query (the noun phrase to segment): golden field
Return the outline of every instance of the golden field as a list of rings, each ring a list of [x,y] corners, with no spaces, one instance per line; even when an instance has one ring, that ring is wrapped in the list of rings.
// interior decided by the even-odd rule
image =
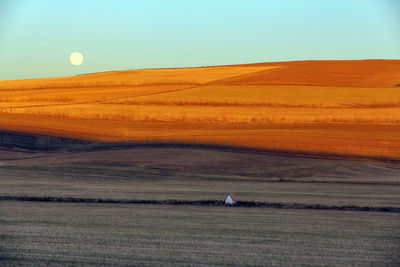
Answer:
[[[361,61],[319,61],[285,62],[194,68],[135,70],[98,73],[59,78],[0,81],[0,129],[36,133],[54,134],[64,136],[105,141],[167,141],[230,145],[290,152],[375,158],[400,159],[400,60],[365,60]]]

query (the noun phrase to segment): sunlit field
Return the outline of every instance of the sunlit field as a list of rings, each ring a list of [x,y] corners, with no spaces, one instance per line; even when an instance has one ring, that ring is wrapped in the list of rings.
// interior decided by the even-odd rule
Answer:
[[[365,61],[320,61],[269,63],[197,68],[137,70],[99,73],[59,78],[9,81],[0,81],[0,125],[1,129],[110,141],[158,141],[191,142],[230,145],[301,153],[330,154],[376,158],[399,159],[400,141],[398,134],[400,126],[400,61],[369,60]]]

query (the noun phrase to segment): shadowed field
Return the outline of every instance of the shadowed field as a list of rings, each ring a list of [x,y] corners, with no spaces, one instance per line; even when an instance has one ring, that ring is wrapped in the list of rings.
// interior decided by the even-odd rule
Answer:
[[[285,151],[289,153],[329,154],[378,159],[399,159],[400,141],[398,133],[400,129],[400,60],[362,60],[358,61],[314,61],[266,63],[198,68],[136,70],[98,73],[58,78],[9,81],[0,81],[0,129],[32,133],[53,134],[66,137],[105,141],[157,141],[227,145]]]
[[[340,206],[347,205],[375,207],[400,207],[400,168],[398,164],[351,161],[318,159],[233,152],[210,149],[167,147],[139,147],[125,149],[111,149],[95,151],[56,152],[28,152],[2,151],[0,162],[0,195],[56,197],[96,198],[103,199],[184,200],[222,200],[228,192],[235,192],[239,200],[248,201],[334,205]]]
[[[0,261],[6,265],[82,264],[99,265],[109,264],[128,265],[239,265],[243,266],[274,265],[379,265],[396,266],[400,261],[397,251],[400,247],[399,214],[382,212],[292,209],[209,206],[145,205],[88,203],[65,203],[0,201]],[[164,200],[176,199],[184,201],[223,200],[227,192],[234,192],[240,201],[278,202],[293,205],[299,204],[337,206],[393,207],[400,208],[400,168],[398,164],[307,158],[227,151],[208,148],[151,147],[143,145],[129,148],[80,151],[30,151],[0,150],[0,195],[77,198]]]
[[[93,204],[33,203],[0,202],[1,214],[0,242],[8,246],[0,246],[0,260],[7,265],[17,265],[23,262],[25,266],[49,265],[144,265],[148,266],[161,265],[187,265],[208,266],[212,265],[261,266],[267,263],[271,266],[294,265],[322,266],[343,265],[375,265],[396,266],[400,260],[397,252],[399,247],[399,214],[394,215],[363,212],[285,210],[270,209],[264,210],[248,208],[200,207],[177,207],[172,209],[164,206],[149,206]]]

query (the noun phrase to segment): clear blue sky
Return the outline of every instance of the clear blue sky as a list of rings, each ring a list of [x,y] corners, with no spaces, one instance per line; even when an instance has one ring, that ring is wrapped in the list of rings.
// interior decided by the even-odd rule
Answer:
[[[84,1],[64,0],[0,0],[0,79],[12,79],[61,76],[100,71],[143,68],[195,66],[259,62],[321,59],[364,59],[371,58],[400,59],[400,0],[148,0],[114,1],[88,0]],[[81,52],[84,56],[84,63],[79,66],[72,66],[68,59],[70,53],[75,51]]]

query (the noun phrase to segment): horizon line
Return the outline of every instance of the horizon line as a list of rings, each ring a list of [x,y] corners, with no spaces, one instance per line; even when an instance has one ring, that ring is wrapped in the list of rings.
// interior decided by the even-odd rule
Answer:
[[[221,67],[238,66],[249,65],[281,63],[298,62],[324,61],[400,61],[400,59],[374,58],[366,58],[362,59],[316,59],[294,60],[286,60],[270,61],[256,62],[238,63],[230,64],[212,65],[192,66],[170,67],[139,68],[123,69],[106,70],[104,71],[83,73],[79,74],[63,76],[40,77],[30,78],[8,79],[0,79],[0,81],[14,81],[31,80],[46,79],[59,78],[63,78],[79,76],[105,73],[126,71],[145,70],[160,70],[177,69],[204,68]]]

